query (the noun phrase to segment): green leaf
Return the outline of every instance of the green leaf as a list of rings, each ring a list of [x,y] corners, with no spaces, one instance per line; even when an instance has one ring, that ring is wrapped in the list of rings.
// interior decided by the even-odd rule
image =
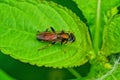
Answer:
[[[102,32],[104,27],[103,27],[105,23],[104,18],[104,17],[108,10],[112,8],[113,7],[120,5],[120,0],[110,0],[109,2],[106,0],[74,0],[72,1],[76,2],[80,10],[81,10],[88,21],[89,26],[92,36],[93,44],[95,52],[98,53],[99,48],[101,47],[102,39]]]
[[[24,62],[27,62],[33,65],[41,66],[54,67],[58,67],[60,68],[65,67],[69,67],[78,66],[83,64],[88,61],[87,57],[92,50],[91,45],[90,36],[89,38],[88,30],[84,23],[81,21],[79,19],[76,15],[69,10],[52,2],[48,2],[42,1],[44,2],[38,2],[30,0],[1,0],[0,3],[0,12],[1,10],[0,17],[0,48],[3,53],[8,54],[14,58]],[[66,32],[72,32],[75,36],[76,37],[76,41],[73,43],[69,43],[61,45],[59,44],[61,43],[56,43],[55,45],[49,46],[47,45],[51,44],[50,43],[39,41],[36,38],[37,31],[43,32],[48,28],[50,28],[50,26],[54,26],[53,27],[56,31],[57,32],[61,32],[59,31],[63,30]],[[44,49],[43,49],[40,48],[42,48],[45,47]],[[41,49],[40,51],[37,50],[40,49]],[[49,47],[46,47],[44,46],[47,46]]]
[[[117,15],[113,17],[111,21],[107,24],[105,26],[103,33],[103,42],[102,49],[101,50],[103,54],[108,55],[115,53],[119,53],[120,51],[120,26],[119,28],[120,24],[120,15]]]
[[[97,6],[96,3],[97,5],[97,0],[83,0],[85,1],[81,0],[72,0],[76,3],[77,3],[79,9],[81,10],[88,21],[89,26],[94,24],[95,20],[96,10],[97,10]]]
[[[74,0],[72,1],[76,2],[80,10],[82,10],[83,13],[87,19],[90,27],[91,24],[92,25],[94,25],[95,21],[96,14],[97,10],[97,1],[99,0]],[[101,9],[104,14],[110,9],[113,7],[114,7],[118,5],[120,5],[120,0],[111,0],[109,1],[105,0],[101,0]]]
[[[15,80],[3,71],[0,69],[0,80]]]

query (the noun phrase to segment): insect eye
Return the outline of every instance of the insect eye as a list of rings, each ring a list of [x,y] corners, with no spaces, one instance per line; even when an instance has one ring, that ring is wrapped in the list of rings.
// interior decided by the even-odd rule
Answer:
[[[71,42],[74,42],[75,40],[75,36],[71,33],[70,32],[69,39],[67,39]]]

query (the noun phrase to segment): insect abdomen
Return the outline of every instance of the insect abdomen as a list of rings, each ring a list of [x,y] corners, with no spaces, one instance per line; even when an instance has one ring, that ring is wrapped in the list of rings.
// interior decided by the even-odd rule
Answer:
[[[38,40],[47,41],[56,41],[57,37],[58,36],[54,33],[44,32],[45,33],[38,34],[37,37]]]

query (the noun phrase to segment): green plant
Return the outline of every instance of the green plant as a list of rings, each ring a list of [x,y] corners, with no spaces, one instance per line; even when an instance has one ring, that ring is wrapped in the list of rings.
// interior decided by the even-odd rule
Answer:
[[[89,1],[89,0],[75,0],[71,1],[78,6],[78,10],[76,11],[75,12],[74,7],[70,7],[71,5],[63,2],[69,2],[69,0],[63,1],[61,0],[60,2],[56,0],[0,0],[0,35],[0,48],[1,52],[5,54],[9,54],[12,57],[26,63],[26,62],[31,64],[33,65],[49,67],[58,68],[66,68],[79,79],[75,79],[77,80],[82,79],[96,79],[101,77],[102,76],[112,68],[112,64],[108,61],[107,57],[113,55],[117,53],[119,54],[120,52],[120,26],[119,28],[120,22],[120,12],[119,14],[120,1],[118,0],[112,0],[108,2],[109,1],[93,0]],[[52,46],[46,47],[46,48],[39,51],[38,50],[38,49],[50,44],[50,43],[41,42],[37,40],[36,39],[37,30],[38,31],[42,32],[51,26],[52,26],[57,30],[55,31],[60,31],[62,30],[74,33],[76,40],[74,43],[70,44],[66,44],[62,45],[62,46],[58,43]],[[92,65],[91,70],[88,75],[84,78],[79,75],[72,67],[76,67],[84,64],[89,61],[91,65]],[[118,77],[116,76],[116,79],[120,78]],[[116,59],[119,60],[119,58]],[[81,12],[83,13],[78,13]],[[112,78],[108,79],[109,80]]]

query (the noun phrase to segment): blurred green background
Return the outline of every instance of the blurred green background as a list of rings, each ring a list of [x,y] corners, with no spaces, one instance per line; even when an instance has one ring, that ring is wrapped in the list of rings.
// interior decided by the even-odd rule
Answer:
[[[12,58],[8,55],[6,55],[0,52],[0,69],[6,72],[7,74],[15,79],[20,80],[63,80],[74,79],[75,77],[75,76],[71,74],[68,70],[63,68],[64,69],[45,68],[47,67],[38,67],[35,65],[31,65],[27,63],[23,63],[18,60],[16,60]],[[79,67],[73,68],[76,70],[80,73],[82,77],[88,76],[87,75],[90,69],[90,64],[88,63],[85,64]]]

